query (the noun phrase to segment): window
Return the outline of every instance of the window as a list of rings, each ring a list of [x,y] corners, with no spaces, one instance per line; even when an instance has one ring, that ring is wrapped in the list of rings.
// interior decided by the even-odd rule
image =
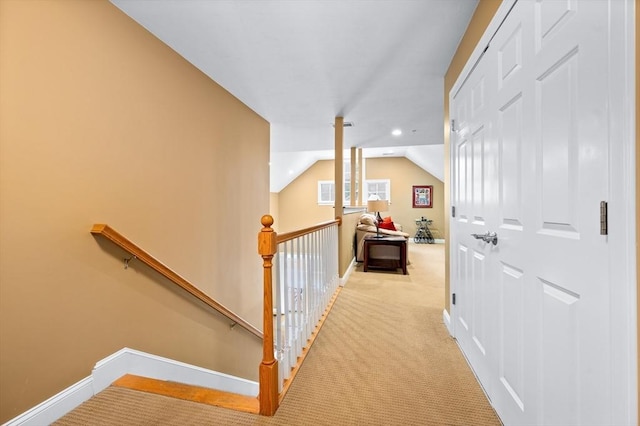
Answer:
[[[345,206],[350,204],[351,189],[351,182],[350,163],[345,162],[344,165],[343,171],[344,175],[343,179],[344,187],[344,202]]]
[[[318,204],[326,205],[329,204],[333,205],[335,202],[335,186],[334,181],[318,181]],[[351,190],[351,182],[350,163],[345,161],[343,171],[344,193],[343,191],[344,197],[343,202],[346,206],[350,204]],[[358,197],[358,192],[356,188],[356,197]]]
[[[366,196],[366,200],[370,199],[376,195],[380,200],[386,200],[390,201],[390,179],[379,179],[377,180],[365,180]]]
[[[386,200],[390,201],[390,179],[380,179],[378,180],[366,180],[365,183],[366,193],[365,191],[366,200],[376,196],[381,200]],[[325,205],[333,205],[335,202],[335,186],[334,181],[318,181],[318,204]],[[344,201],[345,206],[349,204],[350,196],[350,182],[345,180]]]
[[[329,204],[333,205],[335,201],[335,186],[334,181],[318,181],[318,204]]]
[[[335,186],[334,181],[318,181],[318,204],[329,204],[333,205],[335,201]],[[346,206],[350,203],[350,182],[345,182],[344,184],[345,188],[343,201]]]

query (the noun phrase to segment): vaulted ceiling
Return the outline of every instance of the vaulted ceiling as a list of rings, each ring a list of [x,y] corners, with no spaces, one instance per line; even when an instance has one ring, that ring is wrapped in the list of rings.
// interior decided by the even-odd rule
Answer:
[[[332,157],[334,142],[334,117],[340,116],[354,125],[344,129],[344,147],[362,147],[365,157],[388,155],[407,157],[439,178],[443,180],[443,77],[476,6],[478,0],[111,0],[114,4],[269,122],[271,126],[271,191],[278,192],[318,159]],[[391,134],[395,128],[403,131],[399,137]]]

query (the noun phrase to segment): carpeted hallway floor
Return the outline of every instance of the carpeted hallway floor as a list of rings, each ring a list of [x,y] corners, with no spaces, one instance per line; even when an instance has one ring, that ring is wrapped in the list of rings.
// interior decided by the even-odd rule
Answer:
[[[121,388],[110,387],[55,423],[59,426],[78,425],[501,425],[500,421],[491,407],[455,342],[448,334],[442,320],[444,297],[444,245],[418,245],[411,243],[409,247],[409,273],[377,271],[364,273],[361,265],[351,274],[280,408],[274,417],[268,418]]]

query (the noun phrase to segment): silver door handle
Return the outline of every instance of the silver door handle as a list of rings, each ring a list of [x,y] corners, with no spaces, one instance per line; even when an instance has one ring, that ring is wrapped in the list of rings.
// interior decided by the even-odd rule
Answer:
[[[476,239],[480,239],[487,243],[493,243],[493,245],[497,245],[498,241],[497,233],[493,232],[487,232],[484,234],[470,234]]]

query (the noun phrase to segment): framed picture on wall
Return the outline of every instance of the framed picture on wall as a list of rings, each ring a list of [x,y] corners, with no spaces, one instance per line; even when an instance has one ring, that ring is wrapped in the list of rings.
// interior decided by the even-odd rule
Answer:
[[[412,198],[413,202],[413,208],[432,208],[433,190],[433,186],[418,185],[414,185],[413,188]]]

